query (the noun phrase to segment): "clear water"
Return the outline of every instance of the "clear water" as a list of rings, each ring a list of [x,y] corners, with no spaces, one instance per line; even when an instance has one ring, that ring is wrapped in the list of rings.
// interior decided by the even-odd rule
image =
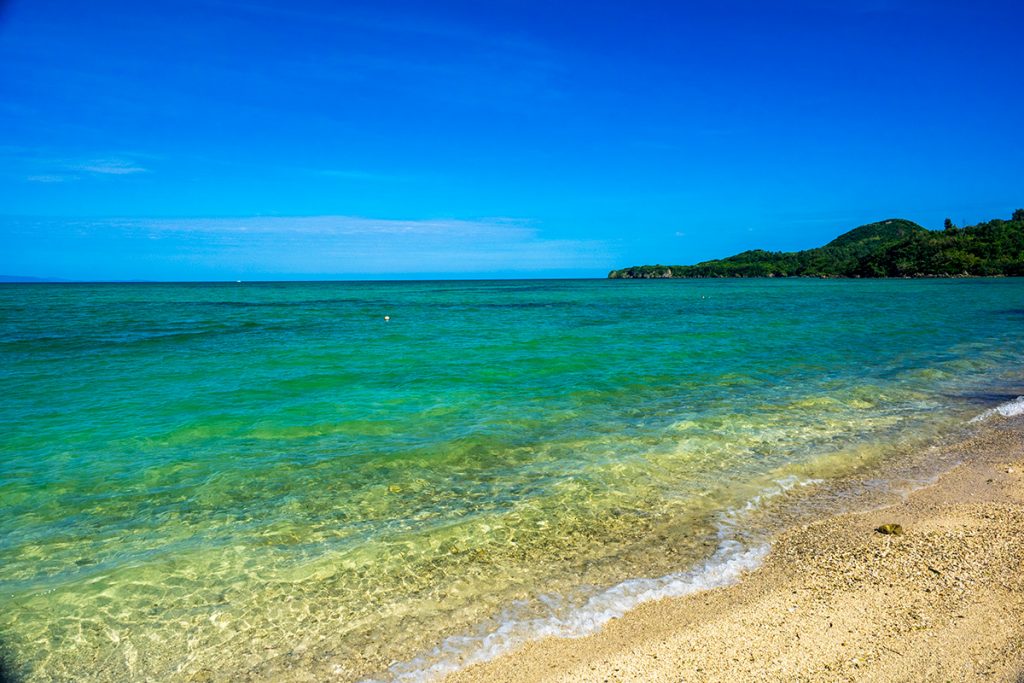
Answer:
[[[263,680],[419,676],[438,658],[472,658],[482,635],[508,624],[568,615],[625,580],[684,572],[722,551],[723,519],[771,487],[833,478],[874,465],[983,411],[977,396],[1020,379],[1023,366],[1024,280],[906,281],[554,281],[351,283],[0,285],[0,644],[27,680]],[[742,541],[742,519],[731,530]]]

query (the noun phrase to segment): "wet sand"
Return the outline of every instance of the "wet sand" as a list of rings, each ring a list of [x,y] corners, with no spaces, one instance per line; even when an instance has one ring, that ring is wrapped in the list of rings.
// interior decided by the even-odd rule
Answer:
[[[509,655],[450,674],[445,683],[551,681],[1024,681],[1024,416],[1008,418],[996,416],[965,441],[949,447],[963,456],[965,462],[896,505],[864,512],[840,515],[790,529],[776,537],[764,565],[735,585],[685,597],[646,603],[593,635],[577,639],[549,639],[531,643]],[[903,526],[903,535],[882,535],[875,528],[892,522]]]

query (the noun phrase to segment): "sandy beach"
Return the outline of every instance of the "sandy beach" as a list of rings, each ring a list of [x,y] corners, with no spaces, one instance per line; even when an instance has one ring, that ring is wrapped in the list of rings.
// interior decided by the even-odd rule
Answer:
[[[931,485],[914,491],[898,504],[864,512],[845,514],[789,529],[774,539],[766,563],[733,586],[640,606],[592,636],[578,639],[549,639],[531,643],[506,656],[456,672],[445,679],[447,683],[495,681],[975,681],[1024,681],[1024,416],[996,417],[967,439],[950,447],[964,462]],[[885,524],[900,524],[903,535],[883,534],[875,528]]]

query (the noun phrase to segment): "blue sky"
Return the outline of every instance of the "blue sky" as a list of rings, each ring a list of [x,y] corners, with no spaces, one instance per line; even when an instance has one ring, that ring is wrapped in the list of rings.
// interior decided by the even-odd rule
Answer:
[[[338,2],[254,0],[151,2],[7,0],[0,15],[0,273],[83,279],[188,279],[602,276],[611,268],[644,263],[690,263],[751,248],[796,249],[816,246],[859,224],[898,215],[938,229],[947,215],[958,223],[1005,216],[1023,204],[1024,60],[1019,44],[1024,11],[1017,2],[929,2],[914,0],[632,3],[570,2]]]

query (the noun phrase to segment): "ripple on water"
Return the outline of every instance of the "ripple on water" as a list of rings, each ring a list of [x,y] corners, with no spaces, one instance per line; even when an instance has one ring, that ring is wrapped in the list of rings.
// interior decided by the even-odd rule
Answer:
[[[31,680],[196,680],[240,677],[277,681],[307,675],[416,677],[468,658],[487,657],[534,635],[583,633],[640,601],[729,581],[758,559],[773,510],[807,491],[791,483],[858,477],[953,429],[979,410],[973,395],[998,387],[1024,365],[1004,315],[1008,296],[1024,300],[1024,287],[933,288],[926,283],[653,283],[649,286],[569,282],[512,288],[502,283],[326,284],[233,288],[193,286],[0,290],[0,357],[18,391],[0,395],[0,502],[6,511],[0,522],[0,631]],[[377,317],[383,301],[393,316],[385,332]]]

